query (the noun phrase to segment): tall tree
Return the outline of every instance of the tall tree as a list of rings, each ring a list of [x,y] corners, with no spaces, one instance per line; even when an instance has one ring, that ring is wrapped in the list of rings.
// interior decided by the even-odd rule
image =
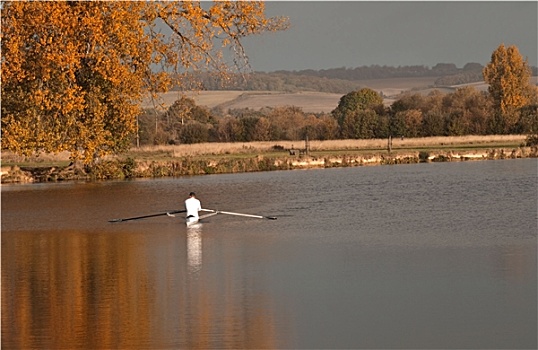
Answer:
[[[530,83],[531,70],[526,59],[523,59],[516,46],[505,47],[502,43],[492,54],[491,61],[483,70],[484,79],[489,85],[488,91],[493,101],[494,109],[496,110],[498,117],[502,119],[505,132],[510,132],[518,121],[520,108],[529,104],[531,94],[533,93]]]
[[[423,113],[423,125],[422,130],[423,136],[439,136],[444,135],[445,131],[445,123],[443,107],[443,99],[444,95],[438,90],[434,90],[429,93],[422,109]]]
[[[370,109],[364,110],[356,110],[352,112],[346,114],[341,129],[342,137],[348,139],[370,139],[375,137],[375,129],[377,125],[378,121],[378,116],[374,111]]]
[[[343,127],[346,117],[358,111],[373,110],[383,104],[383,99],[379,93],[369,88],[365,88],[351,92],[341,97],[338,106],[331,112],[333,116],[338,122],[341,128]]]
[[[136,117],[139,113],[139,101],[144,93],[162,91],[185,83],[183,78],[193,71],[207,69],[224,73],[245,69],[249,64],[241,43],[245,36],[287,28],[287,21],[282,18],[265,18],[263,2],[217,1],[210,5],[192,1],[79,1],[60,1],[20,2],[2,2],[1,64],[2,122],[2,147],[24,155],[40,152],[71,151],[72,157],[89,163],[99,156],[120,151],[128,146],[131,135],[136,131]],[[223,48],[231,48],[232,55],[226,55]],[[160,65],[162,70],[154,69]]]
[[[183,96],[174,102],[162,116],[162,129],[168,133],[168,142],[177,140],[182,127],[192,121],[196,121],[199,123],[207,124],[210,120],[210,113],[206,108],[196,105],[195,100],[186,96]]]

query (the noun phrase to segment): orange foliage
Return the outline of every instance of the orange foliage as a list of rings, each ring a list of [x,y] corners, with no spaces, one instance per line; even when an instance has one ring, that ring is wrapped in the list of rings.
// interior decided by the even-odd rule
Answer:
[[[70,151],[73,159],[83,159],[85,163],[91,163],[98,157],[125,149],[136,129],[136,117],[139,113],[139,102],[146,91],[158,92],[165,91],[173,85],[181,86],[181,72],[208,68],[224,72],[234,67],[222,54],[223,47],[234,48],[236,68],[244,68],[248,62],[240,41],[244,36],[287,28],[285,19],[264,17],[264,3],[219,1],[207,9],[198,2],[117,1],[81,2],[49,1],[43,2],[4,2],[2,14],[2,147],[23,155],[29,155],[35,152],[51,152]],[[170,33],[165,34],[158,30],[164,22]],[[161,65],[162,71],[155,71],[155,64]],[[219,37],[221,45],[214,46]]]
[[[483,73],[485,81],[490,85],[488,90],[494,102],[494,106],[504,117],[508,128],[516,123],[518,118],[517,111],[530,103],[530,98],[532,93],[529,79],[531,75],[531,71],[526,60],[524,60],[516,46],[505,47],[502,43],[492,54],[490,63],[484,68]]]

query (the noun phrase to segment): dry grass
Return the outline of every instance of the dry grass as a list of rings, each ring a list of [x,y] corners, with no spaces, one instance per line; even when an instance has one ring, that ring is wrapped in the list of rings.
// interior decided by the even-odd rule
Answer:
[[[70,160],[70,153],[66,151],[55,154],[42,153],[27,157],[18,155],[12,152],[3,150],[0,156],[2,165],[11,164],[16,164],[20,166],[40,166],[61,165],[65,165],[69,164]]]
[[[136,158],[136,154],[165,153],[173,157],[230,154],[245,154],[273,152],[275,146],[280,146],[286,149],[302,149],[306,147],[304,141],[264,141],[266,142],[230,143],[206,143],[183,145],[143,146],[138,149],[131,149],[130,153]],[[517,146],[525,141],[525,135],[498,135],[480,136],[470,135],[468,136],[433,137],[401,139],[397,138],[393,139],[392,145],[394,149],[401,148],[434,148],[450,146],[459,147],[472,147]],[[370,150],[385,150],[388,143],[386,139],[370,139],[368,140],[334,140],[320,141],[314,140],[310,141],[310,151],[357,150],[363,149]]]
[[[289,149],[305,149],[305,141],[267,141],[265,142],[208,143],[175,145],[143,146],[139,148],[133,148],[123,156],[141,160],[159,160],[165,158],[173,158],[189,156],[235,155],[247,155],[268,153],[278,151],[275,146],[283,147],[282,152]],[[392,145],[394,149],[455,148],[469,147],[476,148],[516,147],[525,142],[526,135],[500,135],[478,136],[471,135],[467,136],[439,137],[415,138],[403,139],[395,138]],[[310,141],[310,150],[314,152],[325,151],[345,151],[378,150],[383,151],[387,149],[387,139],[370,139],[368,140],[334,140],[322,141],[314,140]],[[11,164],[34,166],[64,165],[69,162],[69,152],[64,152],[57,154],[42,154],[32,157],[24,157],[16,155],[8,151],[3,151],[1,155],[2,165]]]

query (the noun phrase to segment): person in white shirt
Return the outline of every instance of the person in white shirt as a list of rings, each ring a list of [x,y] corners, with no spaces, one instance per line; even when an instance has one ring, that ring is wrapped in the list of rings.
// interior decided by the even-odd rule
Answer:
[[[199,212],[201,209],[201,203],[196,197],[194,192],[190,192],[189,197],[189,198],[185,200],[186,218],[194,221],[199,219]]]

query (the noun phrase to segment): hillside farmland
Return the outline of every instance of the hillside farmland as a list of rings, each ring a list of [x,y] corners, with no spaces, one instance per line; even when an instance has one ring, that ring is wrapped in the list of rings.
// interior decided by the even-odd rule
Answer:
[[[187,96],[193,98],[198,105],[210,108],[219,107],[224,109],[247,108],[258,110],[265,107],[294,106],[302,108],[304,112],[314,113],[319,112],[330,112],[337,107],[339,101],[343,94],[316,92],[311,91],[305,92],[253,91],[220,91],[213,91],[188,92]],[[436,77],[421,77],[419,78],[398,78],[367,80],[361,81],[362,85],[383,94],[386,104],[390,105],[400,93],[407,91],[416,91],[432,88]],[[179,92],[171,91],[160,95],[160,100],[156,102],[160,109],[166,109],[181,96]],[[153,104],[151,100],[146,98],[142,102],[142,108],[152,108]]]
[[[329,113],[337,107],[339,101],[343,94],[329,93],[311,91],[295,92],[269,91],[256,91],[216,90],[213,91],[187,92],[186,95],[194,99],[197,105],[209,108],[235,109],[248,108],[256,110],[266,107],[296,106],[302,108],[305,113],[316,113],[320,112]],[[443,93],[454,92],[458,87],[471,86],[478,90],[487,91],[487,84],[480,82],[450,86],[434,86],[436,77],[419,77],[417,78],[397,78],[383,79],[361,80],[362,87],[370,88],[383,95],[385,105],[389,106],[403,93],[407,92],[427,94],[434,90],[438,90]],[[180,92],[175,91],[160,94],[159,100],[155,102],[158,109],[162,110],[166,109],[182,96]],[[143,108],[153,108],[153,102],[147,97],[141,104]],[[531,83],[535,85],[538,83],[538,76],[531,77]]]

